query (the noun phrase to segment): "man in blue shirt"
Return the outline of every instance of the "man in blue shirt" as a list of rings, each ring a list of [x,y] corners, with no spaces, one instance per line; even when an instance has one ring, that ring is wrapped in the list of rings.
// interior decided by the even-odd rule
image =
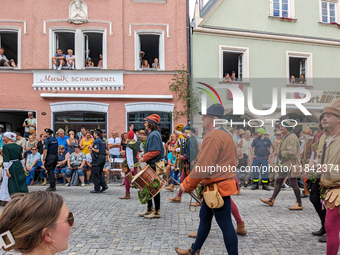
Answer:
[[[58,131],[59,136],[56,138],[58,142],[58,146],[59,146],[63,145],[65,149],[66,154],[68,152],[67,139],[69,139],[69,137],[67,136],[65,136],[65,134],[64,130],[60,128]]]
[[[64,53],[63,55],[62,49],[58,48],[57,50],[57,54],[56,54],[52,57],[53,63],[53,69],[56,70],[61,70],[62,66],[66,65],[65,64],[65,57],[66,57]]]
[[[267,133],[266,132],[263,128],[258,128],[257,133],[258,137],[254,139],[251,145],[251,149],[250,151],[252,155],[253,159],[252,169],[253,173],[253,183],[252,190],[259,189],[259,171],[261,167],[261,172],[262,188],[265,190],[271,191],[268,185],[268,159],[269,149],[271,146],[271,141],[267,138],[263,136]]]

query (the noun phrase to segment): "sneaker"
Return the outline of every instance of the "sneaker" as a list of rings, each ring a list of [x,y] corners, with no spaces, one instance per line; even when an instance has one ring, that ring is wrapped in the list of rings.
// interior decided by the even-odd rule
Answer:
[[[72,66],[72,70],[76,67]]]
[[[71,66],[69,64],[68,67],[69,71],[71,68]]]
[[[45,182],[43,182],[42,185],[43,186],[47,185],[47,183]]]
[[[56,70],[57,70],[56,64],[55,66],[53,63],[53,69]]]
[[[34,185],[34,182],[32,178],[30,185],[29,183],[30,186]]]
[[[70,183],[66,183],[65,186],[65,187],[70,186]]]
[[[81,187],[85,187],[85,183],[83,183],[82,182]]]
[[[60,64],[57,70],[61,70],[62,66]]]
[[[86,184],[90,184],[90,181],[88,180],[87,179]]]

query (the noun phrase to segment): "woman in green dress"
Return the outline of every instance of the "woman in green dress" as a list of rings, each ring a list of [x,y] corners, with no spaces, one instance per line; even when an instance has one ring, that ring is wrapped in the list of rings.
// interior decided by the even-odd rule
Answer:
[[[11,132],[6,132],[3,136],[4,143],[3,148],[3,163],[6,174],[8,178],[8,189],[9,195],[13,195],[15,193],[28,193],[28,190],[26,182],[26,177],[25,172],[23,167],[24,161],[22,158],[21,147],[15,143],[16,138],[16,134]]]

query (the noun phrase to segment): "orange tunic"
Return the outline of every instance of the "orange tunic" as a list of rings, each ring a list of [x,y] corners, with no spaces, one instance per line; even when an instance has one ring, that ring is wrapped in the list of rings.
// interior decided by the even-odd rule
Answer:
[[[222,197],[233,195],[238,193],[238,189],[235,182],[237,161],[237,156],[235,143],[233,137],[226,132],[220,129],[215,129],[210,132],[207,135],[204,139],[201,149],[197,157],[197,161],[190,175],[183,182],[184,187],[187,192],[193,191],[201,181],[205,185],[209,185],[212,189],[214,183],[218,183],[218,190]]]

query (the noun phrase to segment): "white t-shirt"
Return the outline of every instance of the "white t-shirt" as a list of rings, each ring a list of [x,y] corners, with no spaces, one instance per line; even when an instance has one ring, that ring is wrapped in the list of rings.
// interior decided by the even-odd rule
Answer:
[[[89,152],[87,155],[86,153],[86,163],[87,161],[90,165],[92,162],[92,156]]]
[[[71,58],[75,58],[75,55],[69,56],[71,55],[67,54],[66,57],[67,60]]]
[[[120,148],[118,147],[113,147],[115,148],[110,148],[109,151],[110,154],[113,155],[120,155]],[[108,139],[108,144],[117,144],[121,143],[121,139],[118,137],[115,138],[115,139],[111,137],[111,138]]]
[[[36,125],[36,120],[35,118],[29,119],[31,118],[27,118],[26,117],[25,122],[27,121],[28,124],[32,125]],[[29,127],[25,127],[25,132],[28,133],[31,131],[29,130],[35,130],[36,128],[31,126]]]

